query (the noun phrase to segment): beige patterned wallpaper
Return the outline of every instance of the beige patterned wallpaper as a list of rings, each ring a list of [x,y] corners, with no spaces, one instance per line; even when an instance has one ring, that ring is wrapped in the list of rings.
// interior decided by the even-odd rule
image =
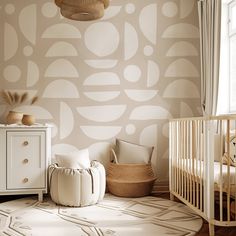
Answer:
[[[1,27],[1,70],[0,85],[1,89],[16,90],[20,92],[28,91],[31,96],[37,95],[41,98],[38,103],[31,106],[26,105],[16,108],[21,111],[35,114],[37,122],[50,123],[54,124],[53,133],[53,152],[66,152],[89,147],[92,158],[100,159],[103,163],[107,163],[107,147],[117,137],[145,145],[154,145],[155,149],[152,161],[159,180],[168,180],[168,119],[175,117],[196,116],[200,114],[199,87],[200,83],[199,74],[199,43],[198,22],[196,4],[195,0],[112,0],[111,5],[106,11],[105,16],[100,20],[89,22],[77,22],[62,18],[52,0],[1,0],[0,5],[1,17],[0,21]],[[6,108],[5,104],[0,104],[0,114],[3,118]]]

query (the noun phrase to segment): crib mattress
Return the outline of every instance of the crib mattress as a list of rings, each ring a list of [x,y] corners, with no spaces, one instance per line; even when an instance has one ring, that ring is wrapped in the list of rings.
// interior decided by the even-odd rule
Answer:
[[[236,167],[230,166],[229,167],[229,172],[228,169],[228,165],[223,164],[222,167],[222,174],[221,171],[221,163],[219,162],[214,162],[214,183],[220,188],[221,182],[223,188],[227,188],[229,182],[230,185],[235,185],[236,183]],[[178,165],[174,165],[183,171],[191,175],[194,175],[199,178],[203,178],[203,173],[202,175],[204,166],[204,162],[199,160],[194,160],[194,163],[192,160],[188,159],[181,159],[183,160],[179,160]]]

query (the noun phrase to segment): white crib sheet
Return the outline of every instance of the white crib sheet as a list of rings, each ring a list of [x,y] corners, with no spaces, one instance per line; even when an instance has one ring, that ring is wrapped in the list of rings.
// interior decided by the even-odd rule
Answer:
[[[221,177],[220,172],[220,163],[218,162],[214,162],[214,182],[220,186],[221,182],[221,178],[223,180],[222,181],[223,187],[227,187],[228,180],[230,185],[234,185],[236,182],[236,167],[230,166],[229,167],[229,172],[228,169],[228,165],[222,165],[222,177]]]
[[[228,178],[229,180],[230,185],[232,185],[236,184],[236,167],[230,166],[229,167],[229,172],[228,169],[228,165],[223,164],[222,167],[222,175],[221,177],[220,170],[220,162],[214,162],[214,183],[218,185],[220,187],[221,182],[224,189],[225,188],[228,186]],[[186,172],[190,172],[188,173],[196,176],[201,177],[200,175],[201,171],[203,174],[203,166],[204,162],[199,160],[194,160],[194,163],[192,160],[188,159],[180,159],[177,166],[175,163],[174,167],[175,166],[181,169]],[[193,164],[193,169],[192,167]]]

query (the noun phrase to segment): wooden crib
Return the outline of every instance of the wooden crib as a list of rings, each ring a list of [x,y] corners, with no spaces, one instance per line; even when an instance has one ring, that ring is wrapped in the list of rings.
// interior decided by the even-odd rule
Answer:
[[[233,142],[236,134],[236,116],[218,116],[214,117],[207,117],[176,119],[171,120],[169,126],[169,178],[170,196],[172,200],[176,197],[192,209],[202,217],[209,222],[209,234],[214,236],[214,226],[236,226],[236,204],[233,203],[236,198],[236,161],[234,166],[233,159],[236,154],[236,149],[232,147]]]

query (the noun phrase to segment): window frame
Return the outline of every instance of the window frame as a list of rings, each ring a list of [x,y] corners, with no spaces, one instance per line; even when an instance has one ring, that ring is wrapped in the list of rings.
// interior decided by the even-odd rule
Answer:
[[[234,0],[233,0],[229,2],[228,5],[228,22],[229,26],[228,24],[229,28],[228,27],[229,31],[229,37],[230,37],[235,34],[236,34],[236,26],[235,24],[235,29],[232,29],[232,11],[233,7],[236,7],[236,1]]]
[[[228,75],[229,83],[228,81],[229,89],[229,102],[228,100],[229,113],[235,113],[236,111],[236,101],[234,102],[234,106],[232,105],[231,92],[231,83],[232,85],[231,77],[231,73],[230,75],[231,69],[231,51],[230,49],[231,39],[236,37],[236,26],[235,24],[235,29],[232,28],[232,15],[233,7],[236,7],[236,0],[231,0],[233,1],[228,2],[228,14],[227,18],[228,28],[228,63],[229,61],[228,68]]]
[[[232,17],[232,10],[233,8],[236,4],[236,0],[222,0],[221,23],[221,37],[220,58],[219,79],[218,94],[217,111],[217,115],[234,114],[236,114],[236,102],[232,104],[233,99],[231,99],[231,85],[230,68],[231,70],[230,63],[230,56],[231,58],[230,49],[230,34],[231,36],[236,33],[235,30],[232,30],[232,26],[230,20]],[[231,105],[234,104],[234,107]]]

